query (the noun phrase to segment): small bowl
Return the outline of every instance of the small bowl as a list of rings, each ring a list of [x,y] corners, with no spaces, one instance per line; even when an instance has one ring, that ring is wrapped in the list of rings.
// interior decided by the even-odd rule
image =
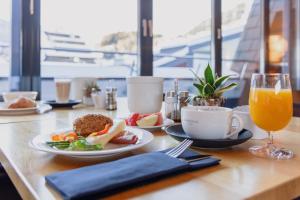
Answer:
[[[31,99],[35,101],[37,96],[38,92],[34,91],[19,91],[15,92],[4,92],[2,93],[3,97],[5,103],[9,103],[16,99],[20,97],[26,97]]]

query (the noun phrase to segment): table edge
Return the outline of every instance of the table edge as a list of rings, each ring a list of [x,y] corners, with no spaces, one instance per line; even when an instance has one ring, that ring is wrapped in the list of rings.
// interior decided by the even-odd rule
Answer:
[[[9,177],[16,189],[22,198],[23,199],[34,199],[38,200],[39,198],[37,194],[34,190],[26,180],[26,179],[19,171],[15,164],[6,157],[1,148],[0,151],[0,160],[2,165]],[[21,181],[16,181],[19,180]]]

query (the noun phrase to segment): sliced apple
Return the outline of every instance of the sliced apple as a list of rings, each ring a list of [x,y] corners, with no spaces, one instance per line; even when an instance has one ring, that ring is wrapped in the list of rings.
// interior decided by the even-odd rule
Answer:
[[[153,115],[150,115],[141,119],[136,122],[139,127],[142,127],[153,126],[157,123],[158,119],[158,116],[155,114],[151,114]]]

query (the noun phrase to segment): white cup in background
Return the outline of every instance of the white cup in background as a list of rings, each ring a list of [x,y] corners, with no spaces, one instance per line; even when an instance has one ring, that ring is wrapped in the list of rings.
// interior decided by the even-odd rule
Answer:
[[[235,139],[238,137],[238,133],[243,129],[243,122],[241,118],[233,113],[233,110],[229,108],[213,106],[188,106],[182,108],[181,113],[181,120],[184,132],[192,138],[197,139],[223,139],[228,138]],[[232,126],[232,120],[235,119],[238,121],[238,127],[234,128]]]
[[[137,77],[131,77],[127,78],[127,87],[128,105],[129,111],[132,113],[136,112],[137,113],[143,113],[141,114],[160,112],[162,106],[163,96],[163,78],[157,77],[143,76],[139,76]]]
[[[61,103],[65,103],[69,101],[70,95],[71,84],[71,80],[69,79],[56,78],[54,81],[55,81],[56,95],[56,102]]]
[[[260,128],[255,125],[250,116],[249,110],[249,106],[247,105],[243,105],[245,106],[239,106],[233,109],[233,112],[241,117],[244,123],[244,128],[252,132],[253,134],[252,140],[253,139],[264,139],[268,137],[268,136],[267,132]]]

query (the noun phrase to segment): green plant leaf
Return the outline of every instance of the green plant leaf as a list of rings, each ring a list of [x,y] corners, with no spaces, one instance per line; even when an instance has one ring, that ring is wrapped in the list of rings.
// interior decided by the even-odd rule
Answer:
[[[211,85],[211,87],[214,83],[214,75],[212,70],[209,64],[209,62],[204,72],[205,81]]]
[[[205,84],[202,79],[203,78],[200,78],[191,68],[190,70],[193,74],[196,79],[201,83],[199,84],[205,85]]]
[[[194,83],[193,85],[197,88],[200,96],[202,95],[203,88],[204,86],[200,84]]]
[[[223,84],[221,83],[224,83],[229,79],[230,75],[228,75],[226,76],[220,77],[215,80],[214,84],[215,88],[217,88]]]
[[[222,94],[223,93],[236,87],[237,85],[237,83],[232,83],[215,91],[215,94],[218,95]]]
[[[215,90],[214,89],[208,82],[203,88],[203,92],[202,93],[206,95],[204,96],[209,96],[213,94]]]

